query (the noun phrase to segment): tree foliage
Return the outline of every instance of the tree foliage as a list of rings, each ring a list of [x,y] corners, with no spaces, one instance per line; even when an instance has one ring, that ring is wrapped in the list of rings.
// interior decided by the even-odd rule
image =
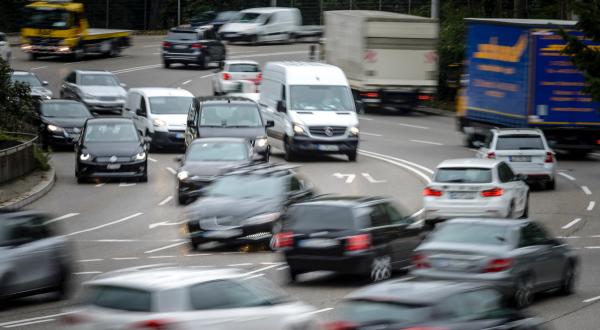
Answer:
[[[18,83],[13,83],[10,78],[11,74],[11,70],[5,61],[0,58],[0,130],[8,132],[27,132],[32,133],[36,131],[31,124],[34,111],[34,101],[30,95],[30,89],[29,85]]]

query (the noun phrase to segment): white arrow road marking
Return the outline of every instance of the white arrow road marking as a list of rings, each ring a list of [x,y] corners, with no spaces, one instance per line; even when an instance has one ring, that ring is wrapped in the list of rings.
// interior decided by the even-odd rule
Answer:
[[[361,173],[363,177],[371,183],[384,183],[388,181],[386,180],[379,180],[375,179],[368,173]]]
[[[348,174],[334,173],[333,176],[340,179],[346,178],[345,183],[352,183],[354,180],[356,176],[355,174]]]
[[[558,174],[568,179],[569,180],[574,181],[577,179],[575,178],[574,177],[563,172],[559,172]]]

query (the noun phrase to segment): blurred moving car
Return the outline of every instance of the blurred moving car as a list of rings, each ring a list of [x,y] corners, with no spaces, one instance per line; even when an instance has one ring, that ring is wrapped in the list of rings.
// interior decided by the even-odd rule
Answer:
[[[428,227],[433,227],[437,222],[456,217],[524,218],[528,217],[529,203],[529,188],[521,175],[515,175],[510,166],[502,160],[486,159],[457,159],[444,161],[438,165],[432,182],[427,185],[423,192],[424,217]]]
[[[86,120],[93,117],[85,105],[77,101],[69,100],[54,99],[41,102],[35,121],[39,129],[38,135],[45,150],[50,146],[71,146],[75,143],[77,143]]]
[[[257,330],[261,329],[292,330],[299,329],[318,330],[319,323],[314,314],[315,309],[290,297],[274,284],[264,278],[231,269],[213,269],[209,270],[181,269],[171,267],[114,272],[108,276],[85,283],[83,295],[82,306],[62,318],[62,329],[176,329],[180,330],[207,329],[236,330],[240,329]]]
[[[411,275],[426,279],[486,282],[498,288],[511,299],[517,307],[526,307],[532,302],[534,295],[538,292],[557,289],[564,294],[570,294],[574,292],[579,263],[578,257],[568,245],[553,237],[537,222],[529,220],[484,219],[453,219],[441,225],[415,250],[413,258],[414,269]]]
[[[258,103],[260,98],[260,93],[258,93],[257,86],[254,81],[243,80],[239,80],[234,83],[235,89],[228,93],[227,92],[227,96],[232,97],[240,97],[248,99]]]
[[[0,58],[4,60],[8,65],[10,67],[11,56],[12,54],[11,50],[10,45],[6,36],[4,33],[0,32]]]
[[[171,64],[180,63],[185,65],[194,64],[198,65],[203,69],[207,69],[211,63],[225,60],[226,56],[226,49],[224,45],[221,41],[215,39],[215,35],[209,30],[186,28],[171,28],[162,44],[162,57],[164,68],[170,68]]]
[[[238,11],[226,11],[218,12],[212,11],[208,11],[199,14],[192,17],[189,22],[190,26],[195,28],[199,27],[212,30],[216,34],[224,24],[228,23],[232,19],[237,15]]]
[[[542,183],[546,189],[555,190],[555,181],[557,164],[554,151],[550,148],[543,132],[539,129],[512,129],[491,129],[484,142],[475,141],[474,144],[481,147],[476,154],[480,158],[498,159],[507,162],[515,173],[526,175],[528,182],[533,182]]]
[[[39,101],[51,99],[53,95],[52,91],[46,87],[49,83],[46,81],[40,81],[37,75],[31,72],[26,71],[22,71],[16,70],[11,73],[11,80],[13,83],[18,82],[28,85],[31,89],[30,94],[34,99]]]
[[[283,228],[274,238],[273,245],[283,251],[288,266],[291,280],[296,280],[299,274],[319,270],[335,271],[340,273],[366,275],[373,281],[389,279],[392,275],[393,270],[399,270],[409,266],[413,250],[420,244],[422,225],[418,225],[402,207],[396,206],[394,202],[388,199],[379,197],[323,197],[291,205],[284,215]]]
[[[112,114],[113,113],[122,114],[122,109],[125,102],[126,93],[125,84],[120,82],[116,75],[108,71],[92,70],[75,70],[66,76],[61,86],[60,93],[60,98],[72,99],[80,101],[86,105],[90,111],[103,114]]]
[[[185,147],[184,136],[186,125],[186,119],[194,98],[193,94],[184,89],[178,88],[155,88],[133,88],[128,91],[123,113],[125,117],[133,118],[136,128],[142,135],[151,137],[151,141],[150,146],[154,148],[177,147]]]
[[[239,87],[236,82],[240,80],[253,81],[255,85],[259,85],[262,79],[262,76],[259,64],[255,61],[241,60],[228,60],[223,62],[222,66],[219,71],[218,69],[212,79],[213,91],[215,95],[219,95],[237,91]]]
[[[91,178],[135,178],[142,182],[147,182],[147,155],[148,143],[137,131],[132,120],[127,118],[96,118],[87,120],[84,126],[82,135],[75,147],[76,162],[75,173],[78,183],[84,182]]]
[[[178,199],[180,204],[186,204],[197,196],[198,191],[206,187],[220,175],[227,171],[230,168],[252,162],[254,157],[254,153],[252,147],[245,138],[201,138],[193,141],[188,147],[185,156],[177,158],[181,165],[176,174]]]
[[[184,225],[183,229],[189,236],[192,246],[197,249],[200,244],[211,242],[217,242],[232,245],[255,244],[265,244],[269,242],[274,233],[279,232],[281,225],[280,216],[288,206],[294,203],[303,201],[313,196],[314,192],[312,185],[296,173],[288,166],[266,163],[244,166],[228,172],[216,180],[202,191],[202,197],[186,208],[187,221]]]
[[[72,268],[72,262],[70,254],[71,250],[65,237],[56,232],[50,217],[46,214],[35,211],[20,211],[8,213],[0,213],[0,302],[15,298],[29,296],[44,293],[55,292],[59,298],[66,298],[69,293]]]
[[[222,40],[233,41],[242,41],[255,43],[272,42],[284,42],[293,41],[295,32],[302,23],[300,11],[296,8],[272,7],[257,8],[242,10],[232,19],[219,30],[219,35]]]
[[[335,320],[324,327],[328,330],[389,329],[454,330],[480,330],[484,329],[525,330],[539,330],[540,321],[522,314],[507,307],[501,294],[492,287],[481,284],[438,281],[426,282],[410,281],[390,281],[362,288],[346,296],[336,308]]]
[[[267,128],[271,127],[275,124],[270,120],[264,121],[260,109],[256,103],[246,98],[225,96],[223,97],[204,97],[195,99],[188,115],[185,137],[185,142],[188,146],[194,139],[206,137],[237,137],[246,138],[252,145],[256,153],[262,155],[265,161],[268,161],[270,157],[270,146],[267,139]]]

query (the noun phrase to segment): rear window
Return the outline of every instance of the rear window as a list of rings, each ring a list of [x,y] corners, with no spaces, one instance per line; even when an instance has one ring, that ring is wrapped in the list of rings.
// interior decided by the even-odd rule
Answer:
[[[504,245],[507,240],[508,232],[507,227],[490,224],[457,223],[456,223],[445,223],[431,235],[431,241],[436,242],[459,243],[493,245]]]
[[[251,64],[230,64],[229,67],[228,71],[231,72],[259,72],[259,68],[257,65]]]
[[[236,282],[227,280],[220,280],[200,284],[193,286],[190,290],[192,307],[196,310],[226,309],[252,307],[271,305],[279,298],[270,292],[266,294],[256,292]]]
[[[85,296],[85,303],[92,305],[111,309],[135,312],[150,312],[152,303],[152,294],[147,291],[129,288],[110,286],[95,286],[90,288]]]
[[[256,104],[212,104],[208,105],[204,105],[200,114],[200,122],[199,126],[214,127],[259,127],[263,126],[262,120],[259,113],[259,110]]]
[[[492,173],[491,169],[483,168],[439,168],[437,171],[434,182],[445,183],[490,183],[492,180]]]
[[[351,208],[335,206],[305,205],[298,205],[289,208],[287,216],[291,229],[299,231],[332,230],[338,230],[357,229],[356,221]]]
[[[378,321],[384,324],[391,324],[399,326],[423,322],[431,318],[431,310],[430,306],[401,304],[400,303],[380,301],[359,300],[342,303],[338,309],[339,319],[347,320],[353,323],[363,324],[367,323],[376,325]]]
[[[496,150],[543,150],[545,149],[543,141],[541,136],[537,135],[503,135],[499,136],[496,144]]]
[[[188,32],[179,31],[177,32],[169,32],[167,36],[167,39],[176,40],[190,40],[194,41],[199,39],[198,38],[196,32],[192,31]]]

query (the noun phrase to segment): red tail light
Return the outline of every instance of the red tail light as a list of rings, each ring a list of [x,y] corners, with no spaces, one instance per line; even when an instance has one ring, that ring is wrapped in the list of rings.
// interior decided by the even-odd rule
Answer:
[[[494,188],[482,191],[481,194],[482,197],[498,197],[503,195],[504,190],[501,188],[496,187]]]
[[[552,152],[547,152],[546,154],[545,163],[553,163],[554,161],[554,156]]]
[[[422,94],[418,96],[418,100],[423,101],[431,100],[434,98],[430,95],[424,94]]]
[[[499,272],[507,270],[511,268],[512,264],[512,259],[492,259],[484,269],[483,272],[487,273],[494,272]]]
[[[493,152],[488,152],[487,154],[487,158],[490,159],[496,159],[496,154]]]
[[[195,43],[191,45],[191,48],[194,49],[199,49],[204,48],[204,45],[200,43]]]
[[[352,330],[359,329],[357,325],[353,323],[345,321],[334,321],[336,322],[332,322],[325,324],[325,330]]]
[[[231,79],[231,75],[228,73],[223,73],[223,80],[229,80]]]
[[[172,323],[173,322],[166,320],[147,320],[149,321],[144,321],[136,323],[133,328],[134,329],[146,329],[151,330],[149,329],[158,330],[165,330],[174,329],[171,327]]]
[[[356,235],[347,237],[346,240],[346,245],[345,250],[348,251],[358,251],[365,250],[371,247],[371,238],[370,234],[359,234],[361,235]]]
[[[87,323],[91,320],[89,318],[81,314],[73,313],[75,314],[67,314],[62,316],[60,320],[60,322],[66,325],[72,325],[70,326],[76,325],[80,325],[86,323]]]
[[[280,232],[275,235],[275,245],[274,243],[275,248],[279,248],[292,247],[294,243],[294,233],[292,232]]]
[[[418,269],[422,269],[431,268],[431,266],[428,260],[427,256],[417,253],[412,256],[411,259],[412,264]]]
[[[369,98],[377,98],[379,97],[379,93],[377,92],[364,92],[366,93],[361,93],[362,96]]]
[[[170,42],[166,42],[166,41],[162,43],[163,48],[168,48],[172,46],[172,43]]]
[[[443,192],[439,190],[433,189],[429,187],[426,187],[423,191],[423,196],[427,196],[440,197],[443,195]]]

